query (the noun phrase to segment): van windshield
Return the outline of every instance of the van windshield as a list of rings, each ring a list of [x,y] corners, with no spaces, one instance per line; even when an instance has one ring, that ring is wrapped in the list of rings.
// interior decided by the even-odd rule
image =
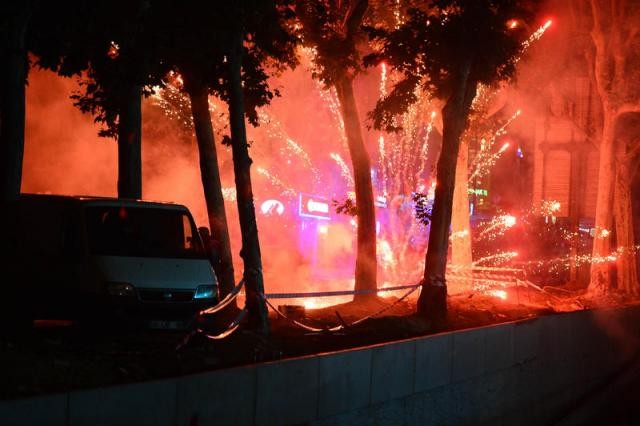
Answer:
[[[205,254],[192,219],[186,212],[169,209],[141,207],[103,206],[92,206],[85,209],[88,237],[90,253],[98,255],[170,258],[206,258]]]

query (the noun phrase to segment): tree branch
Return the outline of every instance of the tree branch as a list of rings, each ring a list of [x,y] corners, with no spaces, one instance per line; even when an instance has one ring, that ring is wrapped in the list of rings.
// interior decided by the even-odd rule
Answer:
[[[355,0],[352,4],[345,18],[343,25],[343,33],[345,34],[345,38],[348,39],[352,38],[357,32],[359,28],[362,23],[365,13],[368,7],[368,0]]]

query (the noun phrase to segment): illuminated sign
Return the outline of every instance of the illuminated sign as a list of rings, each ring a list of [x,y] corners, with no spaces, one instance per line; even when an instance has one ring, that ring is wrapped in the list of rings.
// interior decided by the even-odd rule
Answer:
[[[277,200],[273,199],[265,200],[261,205],[260,209],[262,214],[272,216],[278,215],[279,216],[283,214],[285,209],[283,203]]]
[[[479,189],[481,188],[476,189],[472,188],[469,188],[468,191],[469,194],[474,195],[483,196],[487,196],[488,194],[488,190],[484,189]]]
[[[299,215],[303,217],[311,217],[319,219],[328,220],[330,219],[330,207],[329,200],[323,197],[300,193],[299,198]]]

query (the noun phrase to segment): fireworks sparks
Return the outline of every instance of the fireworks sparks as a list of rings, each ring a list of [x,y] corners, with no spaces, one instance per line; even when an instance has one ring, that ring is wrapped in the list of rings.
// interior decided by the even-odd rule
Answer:
[[[339,133],[343,144],[345,147],[347,143],[344,123],[340,109],[340,104],[335,87],[325,88],[319,80],[313,78],[313,81],[321,99],[322,99],[331,115],[339,130]],[[313,69],[315,65],[315,59],[317,55],[316,49],[307,47],[304,47],[300,49],[301,58]]]
[[[236,189],[234,188],[222,188],[223,199],[230,202],[234,202],[237,200],[237,196]]]
[[[404,22],[401,12],[401,2],[400,0],[396,0],[395,3],[394,8],[395,28],[396,30],[399,29]]]
[[[543,216],[552,216],[559,212],[561,207],[561,203],[556,200],[543,200],[539,209],[540,214]]]
[[[385,269],[389,269],[395,267],[397,263],[393,250],[389,242],[385,239],[379,239],[377,245],[378,261],[381,262],[381,266]]]
[[[380,89],[379,87],[381,98],[385,97],[387,93],[386,87],[387,81],[387,69],[386,65],[383,61],[381,64],[381,74]]]
[[[330,157],[337,163],[340,169],[342,177],[344,178],[350,188],[354,188],[354,182],[352,174],[348,166],[339,154],[335,153],[330,153]]]
[[[175,121],[183,130],[189,134],[193,134],[194,131],[190,100],[178,86],[171,81],[166,83],[164,88],[154,87],[152,98],[153,104],[161,109],[166,116],[171,120]]]
[[[287,137],[285,146],[288,151],[293,153],[296,157],[300,158],[305,165],[307,170],[311,171],[315,185],[321,185],[320,171],[314,166],[307,152],[298,144],[293,140]]]
[[[480,151],[473,160],[472,167],[473,171],[469,178],[469,184],[473,185],[474,181],[487,175],[500,157],[510,146],[509,142],[504,143],[496,152],[490,152],[497,138],[507,134],[507,129],[510,124],[522,114],[521,110],[517,110],[506,122],[495,131],[489,141],[482,139],[480,145]]]
[[[521,53],[519,57],[516,58],[515,62],[517,63],[521,59],[521,55],[536,41],[540,39],[544,34],[548,28],[552,25],[552,21],[548,20],[532,34],[531,34],[529,38],[522,43]]]
[[[523,263],[531,271],[538,271],[543,270],[555,274],[567,269],[571,265],[578,267],[590,264],[598,264],[616,262],[622,255],[635,255],[640,249],[640,245],[629,247],[621,247],[606,255],[600,256],[594,256],[586,254],[571,256],[561,256],[556,258],[530,261]]]
[[[412,216],[410,196],[413,192],[424,193],[427,187],[431,193],[427,198],[432,201],[435,183],[431,184],[428,168],[429,140],[433,130],[436,114],[426,97],[421,95],[419,101],[408,109],[407,113],[396,119],[403,129],[397,134],[379,133],[378,138],[378,164],[375,184],[380,195],[384,195],[388,201],[389,226],[384,228],[378,239],[378,255],[381,268],[392,273],[386,277],[396,281],[408,281],[408,271],[420,273],[422,259],[426,245],[425,230]],[[265,109],[258,112],[262,133],[269,141],[286,164],[303,166],[310,174],[316,188],[321,188],[323,180],[311,157],[297,141],[290,137],[282,124]],[[522,114],[520,109],[494,132],[495,124],[482,134],[474,136],[472,148],[477,148],[479,139],[481,149],[471,164],[470,181],[475,181],[489,174],[493,166],[510,147],[509,143],[499,138],[507,133],[508,126]],[[179,85],[170,84],[154,99],[170,118],[174,119],[191,132],[193,132],[189,99],[182,92]],[[327,89],[314,79],[319,94],[344,145],[346,137],[339,100],[334,89]],[[522,218],[504,214],[497,217],[480,230],[479,238],[493,240],[515,225]],[[264,167],[256,166],[257,172],[284,194],[295,195],[298,188],[296,181],[291,185],[283,171],[280,176]],[[516,251],[504,251],[479,258],[473,263],[473,267],[497,268],[501,265],[506,265],[518,255]],[[492,88],[481,86],[473,103],[473,110],[480,116],[486,112],[496,93]],[[338,153],[331,153],[330,157],[338,166],[347,190],[354,187],[354,179],[350,167]],[[380,63],[380,97],[386,96],[395,76],[386,63]],[[486,278],[475,287],[487,290],[487,294],[503,299],[508,298],[505,290],[494,288],[503,284]],[[550,21],[534,32],[522,46],[523,52],[549,29]],[[617,252],[601,258],[575,257],[582,262],[611,262],[621,255]],[[561,204],[552,200],[539,211],[548,216],[558,214]],[[394,12],[396,26],[402,23],[400,1],[396,0]],[[225,200],[236,201],[235,189],[226,187],[223,191]],[[307,308],[316,308],[322,299],[309,299],[304,302]],[[452,233],[451,239],[469,237],[469,230]],[[311,63],[316,54],[312,49],[302,49]],[[507,22],[507,27],[513,29],[521,25],[517,20]],[[564,233],[563,239],[575,238],[575,233]],[[570,258],[552,261],[559,266]]]
[[[476,161],[474,165],[474,171],[470,176],[468,180],[469,184],[472,185],[474,181],[483,177],[489,174],[491,169],[506,150],[509,146],[509,143],[505,143],[498,151],[489,155],[483,155],[482,152],[478,155],[479,160]]]
[[[477,113],[486,110],[497,92],[496,90],[491,90],[491,88],[485,85],[480,83],[478,86],[476,94],[472,103],[472,111]]]
[[[420,165],[417,172],[418,176],[424,172],[427,160],[428,153],[429,139],[433,129],[434,122],[436,114],[434,110],[430,115],[430,119],[427,125],[423,142],[420,154]],[[421,190],[417,187],[418,191]],[[416,177],[419,178],[419,176]]]
[[[506,214],[497,216],[490,221],[486,227],[479,234],[478,238],[484,238],[488,240],[492,240],[501,235],[508,229],[514,227],[517,221],[516,217],[511,215]]]
[[[428,157],[428,147],[436,115],[431,104],[424,97],[418,96],[421,101],[411,106],[405,114],[395,120],[403,125],[399,133],[380,134],[378,140],[378,173],[380,178],[377,183],[381,193],[390,200],[389,223],[387,230],[387,244],[393,249],[386,254],[392,258],[382,263],[386,278],[397,282],[416,279],[420,275],[418,253],[426,242],[422,235],[424,233],[423,224],[413,218],[413,203],[409,194],[425,192],[425,176]],[[384,95],[389,76],[386,71],[381,73],[380,96]]]
[[[507,293],[505,290],[493,289],[491,290],[487,290],[486,293],[488,295],[496,297],[500,299],[505,300],[507,299]]]
[[[385,140],[382,134],[379,137],[379,144],[378,144],[380,160],[380,167],[379,167],[383,184],[382,192],[385,197],[388,196],[388,189],[386,184],[387,180],[387,176],[385,164],[386,164],[385,147]]]
[[[256,168],[257,173],[265,177],[273,186],[278,187],[282,189],[282,195],[290,196],[294,196],[298,193],[294,189],[286,185],[277,177],[264,168],[260,167]]]
[[[483,266],[488,264],[493,265],[501,265],[507,263],[513,259],[518,256],[518,252],[512,251],[507,252],[502,252],[495,254],[487,256],[482,257],[473,262],[473,266]]]

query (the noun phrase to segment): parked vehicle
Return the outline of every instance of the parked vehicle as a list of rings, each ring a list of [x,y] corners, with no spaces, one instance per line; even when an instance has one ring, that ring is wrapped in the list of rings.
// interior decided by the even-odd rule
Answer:
[[[185,206],[176,204],[109,198],[24,194],[15,202],[5,207],[3,212],[2,269],[2,302],[6,303],[3,313],[28,322],[35,318],[106,318],[112,314],[144,320],[150,326],[178,328],[202,309],[215,304],[218,298],[217,281],[192,216]]]

